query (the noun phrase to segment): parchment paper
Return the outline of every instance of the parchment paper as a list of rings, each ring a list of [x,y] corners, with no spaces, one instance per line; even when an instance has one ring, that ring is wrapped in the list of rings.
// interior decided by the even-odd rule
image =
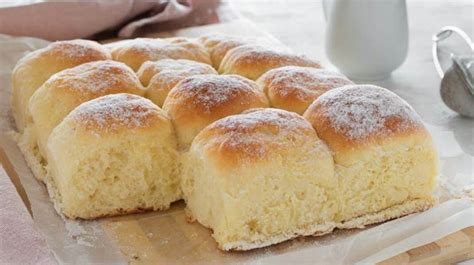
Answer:
[[[46,41],[28,38],[11,38],[0,34],[0,146],[3,150],[2,162],[16,184],[26,192],[28,206],[37,226],[44,236],[49,246],[60,263],[85,264],[96,263],[121,264],[129,262],[139,264],[312,264],[325,264],[372,263],[384,260],[408,250],[431,242],[464,228],[474,225],[474,207],[472,186],[474,188],[474,158],[465,152],[458,143],[453,132],[433,125],[427,124],[438,146],[442,169],[436,193],[440,200],[439,204],[425,212],[412,215],[362,230],[336,231],[332,234],[317,238],[305,237],[262,249],[238,253],[234,252],[226,253],[218,250],[208,230],[196,223],[186,224],[183,211],[184,203],[178,202],[172,205],[171,209],[163,212],[155,212],[103,219],[98,221],[76,221],[64,220],[54,211],[44,186],[34,178],[18,149],[11,133],[13,123],[10,111],[10,77],[11,71],[17,60],[27,52],[47,45]],[[255,28],[253,24],[245,20],[238,20],[229,23],[193,28],[172,32],[165,35],[197,36],[204,33],[219,32],[238,35],[265,36],[263,32]]]

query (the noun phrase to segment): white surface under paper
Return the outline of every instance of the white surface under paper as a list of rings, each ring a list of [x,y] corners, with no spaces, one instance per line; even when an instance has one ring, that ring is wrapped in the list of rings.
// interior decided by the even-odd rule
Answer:
[[[469,193],[468,186],[474,187],[474,157],[466,152],[472,151],[472,143],[460,143],[459,139],[471,135],[474,129],[467,127],[463,131],[427,124],[437,144],[441,162],[441,174],[437,191],[440,203],[428,211],[412,215],[362,230],[337,231],[332,234],[318,238],[307,237],[260,250],[243,253],[224,253],[217,250],[208,230],[197,224],[185,224],[181,203],[174,204],[171,210],[159,213],[149,213],[104,219],[99,221],[65,221],[54,211],[44,186],[33,177],[15,143],[8,132],[12,130],[13,123],[9,106],[10,88],[10,73],[17,60],[27,52],[48,45],[45,41],[27,38],[12,38],[0,35],[0,145],[4,150],[18,175],[30,202],[34,220],[60,263],[84,264],[93,263],[108,263],[119,264],[134,260],[138,255],[144,263],[162,261],[175,263],[211,264],[232,263],[259,264],[337,264],[358,263],[363,264],[381,261],[415,247],[429,243],[464,228],[474,225],[474,211],[473,192]],[[194,36],[212,31],[245,35],[263,35],[250,22],[238,20],[230,23],[182,30],[172,33],[187,36]],[[145,246],[135,254],[134,246],[127,246],[127,240],[129,244],[139,242]],[[140,235],[134,234],[136,228]],[[123,227],[126,232],[119,232]]]

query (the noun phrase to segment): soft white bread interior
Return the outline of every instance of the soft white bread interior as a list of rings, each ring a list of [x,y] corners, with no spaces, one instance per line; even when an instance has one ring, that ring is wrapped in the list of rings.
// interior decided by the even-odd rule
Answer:
[[[433,203],[432,193],[435,186],[438,167],[437,155],[431,136],[414,110],[401,98],[386,89],[370,85],[348,85],[331,90],[323,94],[309,107],[304,116],[313,126],[321,139],[329,145],[334,157],[336,177],[338,178],[338,203],[340,207],[336,221],[351,224],[343,227],[360,226],[370,223],[370,220],[364,220],[364,216],[384,211],[387,216],[394,218],[413,212],[421,211]],[[377,221],[386,220],[390,218],[381,218]],[[352,220],[359,217],[357,223]],[[394,207],[391,213],[390,207]]]
[[[172,59],[165,59],[157,61],[148,61],[143,64],[142,65],[137,73],[143,85],[147,87],[146,97],[153,101],[156,104],[161,107],[169,92],[177,83],[190,76],[204,74],[217,74],[216,70],[210,65],[189,60],[183,59],[176,60]]]
[[[245,250],[274,244],[297,236],[331,232],[335,226],[334,219],[337,213],[338,206],[334,197],[337,183],[334,174],[333,158],[326,144],[320,140],[310,123],[295,113],[270,108],[247,111],[243,114],[226,117],[211,124],[197,135],[189,151],[183,157],[182,189],[190,217],[213,230],[213,236],[222,250]]]
[[[171,202],[180,199],[179,179],[177,175],[177,159],[176,140],[172,124],[160,108],[147,99],[131,94],[114,94],[97,98],[82,104],[71,112],[53,131],[48,140],[47,151],[49,175],[47,181],[51,195],[58,209],[67,217],[89,219],[135,212],[150,209],[155,210],[168,208]]]
[[[170,91],[163,105],[163,109],[169,116],[175,127],[180,149],[187,149],[196,135],[209,124],[217,120],[230,115],[239,113],[250,108],[268,107],[268,102],[262,91],[258,88],[254,82],[245,78],[234,75],[195,75],[183,80]]]
[[[328,90],[353,83],[342,74],[330,70],[296,66],[286,66],[270,70],[261,76],[257,81],[257,83],[267,96],[272,107],[283,109],[295,112],[302,115],[304,112],[313,101]]]
[[[43,168],[47,165],[46,150],[46,143],[51,132],[62,120],[65,116],[75,108],[82,103],[104,95],[116,93],[128,93],[140,95],[144,95],[145,91],[134,72],[129,67],[122,63],[110,60],[105,61],[95,61],[64,70],[51,76],[30,98],[28,114],[29,118],[24,132],[20,138],[19,145],[25,155],[25,157],[34,174],[38,179],[43,180],[46,172]]]
[[[96,42],[85,40],[71,40],[69,41],[62,41],[54,42],[42,49],[37,50],[28,54],[18,61],[12,73],[12,96],[11,103],[12,111],[18,131],[22,132],[26,124],[29,99],[38,88],[52,75],[62,70],[76,66],[91,61],[112,59],[109,51]]]

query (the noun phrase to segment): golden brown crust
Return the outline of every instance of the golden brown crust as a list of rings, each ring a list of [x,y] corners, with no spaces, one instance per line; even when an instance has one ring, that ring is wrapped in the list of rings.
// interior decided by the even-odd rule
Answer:
[[[160,108],[147,99],[136,95],[122,93],[103,96],[81,104],[68,115],[65,120],[71,120],[76,129],[84,129],[94,135],[101,135],[117,133],[123,130],[129,131],[142,129],[159,126],[163,123],[167,123],[170,121]]]
[[[401,137],[415,133],[428,134],[416,112],[402,99],[392,92],[380,87],[369,85],[347,85],[327,92],[314,101],[305,112],[303,116],[312,124],[321,139],[327,142],[333,151],[349,150],[358,146],[367,146],[368,144],[394,137]]]
[[[316,61],[309,59],[305,57],[289,53],[273,50],[257,45],[243,45],[234,48],[227,52],[220,65],[219,69],[219,73],[224,74],[235,74],[243,76],[253,80],[255,80],[270,69],[286,66],[301,66],[321,68],[320,64]]]
[[[227,116],[240,113],[246,109],[269,106],[267,100],[263,93],[258,89],[255,83],[242,77],[230,75],[223,76],[215,75],[197,75],[185,79],[182,81],[170,91],[162,107],[167,113],[175,125],[181,142],[186,146],[190,144],[195,135],[207,125],[214,121]]]
[[[60,41],[54,42],[42,49],[36,51],[26,56],[24,60],[28,61],[28,59],[35,59],[39,60],[44,59],[56,60],[68,65],[68,68],[92,61],[111,59],[111,56],[107,49],[95,41],[76,39],[78,40]]]
[[[140,80],[144,86],[148,86],[152,78],[156,75],[164,71],[177,72],[175,71],[184,72],[188,72],[194,74],[218,74],[210,65],[202,63],[195,61],[184,59],[163,59],[156,61],[148,61],[143,64],[138,71],[137,74]]]
[[[146,97],[150,99],[159,106],[162,106],[170,90],[178,83],[182,80],[193,75],[206,74],[218,74],[210,65],[193,61],[181,59],[180,60],[166,59],[157,61],[149,61],[144,63],[140,68],[138,72],[138,75],[143,84],[147,86],[147,90]]]
[[[190,51],[194,54],[194,59],[191,60],[211,65],[210,55],[204,46],[199,42],[195,39],[182,37],[174,37],[172,38],[166,38],[165,40],[169,41],[173,44],[177,45],[186,49]],[[179,58],[174,58],[177,59],[181,59]]]
[[[209,50],[214,48],[217,45],[230,39],[235,39],[235,37],[234,36],[219,34],[207,34],[209,35],[204,35],[199,37],[198,40],[205,48]]]
[[[295,113],[283,110],[270,108],[260,108],[249,110],[237,115],[228,116],[213,123],[208,126],[198,134],[192,144],[201,147],[209,156],[217,159],[222,166],[236,166],[243,162],[253,161],[254,162],[263,161],[268,158],[270,154],[279,153],[284,153],[286,149],[297,144],[303,144],[307,141],[313,141],[318,140],[316,133],[309,122],[299,115]]]
[[[232,40],[229,41],[221,43],[214,48],[210,54],[213,65],[216,69],[218,69],[223,59],[229,50],[233,49],[233,48],[241,46],[246,44],[244,41]]]
[[[141,84],[132,69],[123,63],[110,60],[105,61],[96,61],[83,64],[76,67],[64,70],[54,75],[43,84],[50,92],[53,96],[63,93],[73,94],[77,101],[81,103],[99,96],[116,93],[129,93],[141,95],[145,94],[145,89]]]
[[[18,129],[22,131],[27,119],[26,115],[28,108],[28,103],[31,96],[50,76],[64,69],[71,68],[84,63],[94,61],[111,59],[111,53],[97,42],[85,40],[71,40],[69,41],[60,41],[52,43],[46,47],[30,53],[18,61],[12,73],[12,109]]]
[[[225,56],[229,50],[242,45],[249,44],[251,41],[240,38],[237,38],[233,36],[221,35],[207,35],[199,38],[199,40],[207,49],[210,55],[211,60],[214,68],[218,69],[220,65],[222,60]]]
[[[267,96],[271,106],[302,114],[313,101],[325,92],[331,89],[345,85],[354,83],[341,74],[333,71],[323,69],[319,69],[308,67],[290,66],[286,66],[270,70],[261,76],[257,81],[257,83]]]
[[[137,71],[142,64],[147,61],[154,61],[162,59],[185,59],[197,61],[210,64],[210,59],[208,54],[204,47],[197,43],[183,38],[173,39],[163,39],[141,38],[123,41],[109,45],[114,59],[125,63],[133,69]]]

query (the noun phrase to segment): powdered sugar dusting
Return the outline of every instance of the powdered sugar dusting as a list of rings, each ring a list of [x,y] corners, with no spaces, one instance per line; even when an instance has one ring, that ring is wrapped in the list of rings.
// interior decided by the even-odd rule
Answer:
[[[195,75],[202,74],[218,74],[210,65],[194,61],[183,59],[163,59],[156,61],[147,61],[142,65],[137,73],[144,85],[148,85],[152,78],[158,74],[161,74],[173,77],[174,76],[178,77]]]
[[[96,56],[98,60],[99,59],[110,59],[110,56],[106,49],[99,44],[93,41],[85,40],[81,40],[77,39],[79,40],[60,41],[52,43],[48,48],[61,52],[61,55],[67,58],[80,58],[92,56]]]
[[[210,63],[209,55],[208,54],[204,47],[199,44],[186,39],[177,39],[179,40],[166,39],[136,38],[136,39],[123,41],[107,46],[110,48],[115,59],[121,61],[127,61],[133,59],[132,57],[138,57],[141,61],[139,65],[135,65],[131,68],[137,69],[146,61],[150,61],[169,58],[172,59],[187,59],[194,60],[206,63]]]
[[[108,132],[116,130],[123,127],[131,129],[144,127],[148,126],[152,118],[159,115],[159,108],[149,100],[139,96],[122,93],[120,94],[114,94],[101,97],[82,104],[78,107],[70,114],[70,118],[80,122],[84,126],[89,129]]]
[[[308,122],[296,113],[274,108],[262,108],[260,109],[255,109],[244,112],[243,114],[230,116],[215,122],[211,127],[224,128],[231,130],[243,130],[261,125],[270,125],[277,126],[281,130],[286,130],[293,131],[301,129],[312,129]]]
[[[238,115],[229,116],[215,122],[208,126],[206,130],[216,130],[220,132],[211,135],[217,136],[214,140],[218,142],[218,145],[224,144],[226,149],[236,151],[243,151],[243,155],[260,158],[264,156],[278,145],[284,145],[295,140],[295,135],[303,135],[310,131],[314,130],[306,120],[296,113],[278,109],[270,108],[259,108],[250,110]],[[213,143],[211,139],[210,143]]]
[[[274,66],[295,65],[303,66],[320,67],[320,64],[316,61],[311,60],[304,56],[290,53],[278,47],[270,48],[258,45],[243,45],[235,48],[229,51],[229,52],[224,59],[224,61],[228,60],[237,59],[234,63],[240,61],[244,62],[248,64],[253,64],[259,62],[266,62]],[[222,67],[227,62],[225,62],[220,66]],[[236,58],[231,58],[234,56]]]
[[[375,86],[369,85],[349,85],[328,91],[317,99],[314,104],[320,107],[322,114],[330,119],[332,125],[335,130],[342,133],[347,137],[354,140],[358,139],[362,139],[375,134],[388,134],[402,131],[419,126],[423,126],[420,118],[408,103],[389,90]],[[398,123],[395,128],[388,127],[387,124],[392,119],[397,119]]]
[[[67,89],[79,92],[81,94],[88,93],[99,94],[115,88],[123,90],[132,88],[137,90],[144,89],[140,84],[138,79],[132,70],[124,64],[119,62],[109,60],[107,61],[96,61],[80,65],[76,67],[64,70],[52,76],[48,81],[49,84],[53,84],[60,89]]]
[[[236,98],[243,97],[246,95],[255,94],[259,92],[256,86],[252,86],[250,80],[246,80],[242,77],[234,76],[204,75],[195,75],[184,80],[180,83],[170,92],[170,96],[177,95],[188,99],[192,99],[193,105],[202,107],[206,113],[210,113],[213,108],[226,103]]]
[[[303,101],[306,100],[314,94],[318,94],[319,95],[333,88],[350,84],[354,84],[343,75],[337,72],[324,69],[320,69],[307,67],[291,66],[287,66],[285,67],[277,68],[265,73],[262,77],[267,83],[268,88],[273,90],[273,92],[282,97],[292,96],[293,95],[298,99]]]
[[[207,71],[213,71],[208,69],[214,69],[210,65],[190,60],[184,59],[162,59],[162,60],[146,62],[142,67],[151,67],[157,72],[165,70],[172,71],[170,70],[181,71],[185,71],[196,72],[203,71],[204,68]]]

